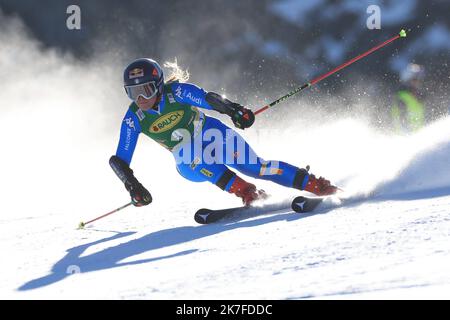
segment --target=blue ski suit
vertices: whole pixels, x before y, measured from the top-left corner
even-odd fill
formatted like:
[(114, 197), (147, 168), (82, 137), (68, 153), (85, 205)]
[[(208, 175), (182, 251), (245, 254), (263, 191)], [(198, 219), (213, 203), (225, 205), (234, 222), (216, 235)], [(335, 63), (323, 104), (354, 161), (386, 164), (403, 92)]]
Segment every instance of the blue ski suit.
[(155, 130), (159, 128), (142, 128), (142, 120), (146, 115), (155, 117), (170, 112), (171, 105), (169, 102), (194, 108), (198, 118), (197, 124), (189, 139), (180, 138), (180, 143), (175, 147), (169, 149), (174, 156), (178, 172), (185, 178), (194, 182), (201, 182), (208, 181), (218, 186), (222, 189), (228, 191), (235, 178), (235, 173), (230, 168), (235, 169), (248, 176), (258, 179), (268, 180), (287, 187), (293, 187), (303, 190), (308, 180), (308, 175), (304, 169), (302, 175), (298, 175), (300, 168), (281, 161), (266, 161), (258, 156), (248, 143), (235, 131), (216, 118), (207, 116), (198, 108), (213, 110), (212, 106), (207, 103), (205, 99), (207, 92), (198, 86), (187, 83), (174, 82), (165, 84), (165, 91), (157, 107), (148, 111), (136, 110), (136, 106), (131, 105), (124, 117), (121, 128), (120, 138), (116, 154), (121, 159), (130, 164), (140, 134), (146, 130)]

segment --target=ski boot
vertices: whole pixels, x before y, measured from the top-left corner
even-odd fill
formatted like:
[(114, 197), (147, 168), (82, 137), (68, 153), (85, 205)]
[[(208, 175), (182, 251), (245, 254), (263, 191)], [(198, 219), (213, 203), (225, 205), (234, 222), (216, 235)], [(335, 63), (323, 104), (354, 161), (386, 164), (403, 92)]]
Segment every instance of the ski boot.
[[(300, 190), (304, 190), (312, 193), (318, 196), (325, 196), (334, 194), (341, 189), (335, 186), (331, 185), (330, 181), (322, 177), (316, 178), (314, 174), (308, 174), (310, 167), (309, 165), (304, 169), (300, 169), (297, 173), (294, 182), (294, 187)], [(306, 179), (306, 184), (304, 183)]]
[(335, 194), (340, 189), (335, 186), (331, 185), (330, 181), (322, 177), (316, 178), (314, 174), (310, 174), (308, 180), (308, 181), (304, 189), (304, 190), (315, 194), (319, 196), (323, 196)]
[(240, 178), (241, 177), (236, 176), (234, 181), (231, 186), (228, 192), (236, 194), (238, 197), (242, 198), (243, 203), (247, 208), (256, 200), (261, 199), (266, 199), (268, 196), (264, 190), (257, 190), (255, 185), (247, 182)]

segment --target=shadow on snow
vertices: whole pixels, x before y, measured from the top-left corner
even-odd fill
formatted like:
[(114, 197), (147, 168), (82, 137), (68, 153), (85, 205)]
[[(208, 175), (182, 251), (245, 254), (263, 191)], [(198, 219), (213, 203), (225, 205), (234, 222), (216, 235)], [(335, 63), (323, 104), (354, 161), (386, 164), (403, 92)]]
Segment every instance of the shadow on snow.
[[(298, 220), (319, 214), (325, 214), (341, 206), (333, 206), (329, 207), (317, 208), (314, 212), (298, 214), (286, 210), (279, 210), (275, 212), (247, 212), (210, 225), (194, 226), (186, 226), (157, 231), (136, 239), (81, 257), (84, 251), (90, 247), (98, 244), (130, 236), (136, 232), (124, 232), (89, 243), (68, 249), (66, 255), (52, 266), (51, 273), (43, 277), (32, 280), (22, 285), (18, 290), (22, 291), (40, 288), (60, 281), (72, 274), (68, 271), (71, 266), (76, 266), (83, 273), (126, 266), (153, 262), (182, 256), (197, 252), (198, 249), (183, 250), (177, 253), (158, 257), (127, 262), (120, 262), (130, 257), (150, 251), (184, 243), (240, 228), (249, 228), (283, 220), (288, 221)], [(402, 194), (382, 194), (364, 199), (354, 199), (346, 202), (342, 205), (347, 208), (358, 206), (363, 202), (376, 202), (390, 200), (411, 200), (423, 198), (432, 198), (450, 194), (450, 188), (446, 187), (432, 190), (413, 192)], [(250, 218), (259, 217), (252, 220), (243, 220)], [(263, 216), (269, 214), (271, 216)]]
[[(173, 258), (190, 254), (198, 251), (198, 249), (185, 250), (174, 254), (139, 260), (128, 262), (120, 262), (130, 257), (150, 251), (184, 243), (203, 238), (223, 232), (229, 231), (240, 228), (245, 228), (254, 227), (278, 221), (292, 221), (311, 216), (312, 214), (303, 215), (295, 214), (291, 212), (285, 212), (283, 213), (248, 221), (238, 221), (234, 220), (230, 221), (219, 222), (210, 225), (194, 226), (186, 226), (173, 228), (154, 232), (137, 239), (122, 243), (85, 256), (81, 256), (89, 247), (133, 235), (136, 232), (127, 232), (121, 233), (75, 247), (68, 249), (67, 254), (54, 264), (51, 269), (51, 273), (45, 276), (30, 281), (17, 288), (20, 291), (35, 289), (47, 286), (62, 280), (71, 275), (70, 271), (72, 266), (76, 266), (83, 273), (108, 269), (131, 265), (135, 265)], [(250, 217), (247, 213), (246, 218)]]

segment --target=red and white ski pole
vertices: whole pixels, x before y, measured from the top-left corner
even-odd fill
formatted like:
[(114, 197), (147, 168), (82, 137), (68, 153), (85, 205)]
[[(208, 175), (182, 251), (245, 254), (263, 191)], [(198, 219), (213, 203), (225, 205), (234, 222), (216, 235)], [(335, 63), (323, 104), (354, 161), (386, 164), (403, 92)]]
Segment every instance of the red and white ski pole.
[(368, 55), (377, 50), (398, 39), (406, 37), (406, 31), (402, 29), (397, 35), (376, 46), (362, 54), (359, 55), (341, 65), (330, 71), (316, 78), (309, 82), (308, 82), (276, 100), (269, 104), (261, 108), (254, 112), (255, 115), (259, 114), (274, 106), (288, 98), (296, 94), (306, 88), (310, 87), (315, 84), (335, 73), (344, 68)]
[(86, 225), (103, 218), (114, 213), (119, 211), (127, 207), (132, 204), (134, 203), (132, 202), (130, 202), (112, 211), (98, 217), (89, 221), (85, 222), (80, 222), (78, 229), (83, 229)]

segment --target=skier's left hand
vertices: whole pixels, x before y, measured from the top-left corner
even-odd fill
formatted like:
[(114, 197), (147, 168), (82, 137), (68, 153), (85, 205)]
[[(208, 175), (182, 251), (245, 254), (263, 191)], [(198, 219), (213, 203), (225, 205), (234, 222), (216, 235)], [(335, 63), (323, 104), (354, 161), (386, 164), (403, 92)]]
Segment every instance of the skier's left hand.
[(243, 129), (248, 128), (253, 125), (253, 124), (255, 120), (255, 116), (253, 112), (249, 109), (246, 108), (241, 105), (234, 103), (233, 106), (234, 111), (231, 116), (231, 118), (234, 124), (237, 128)]

